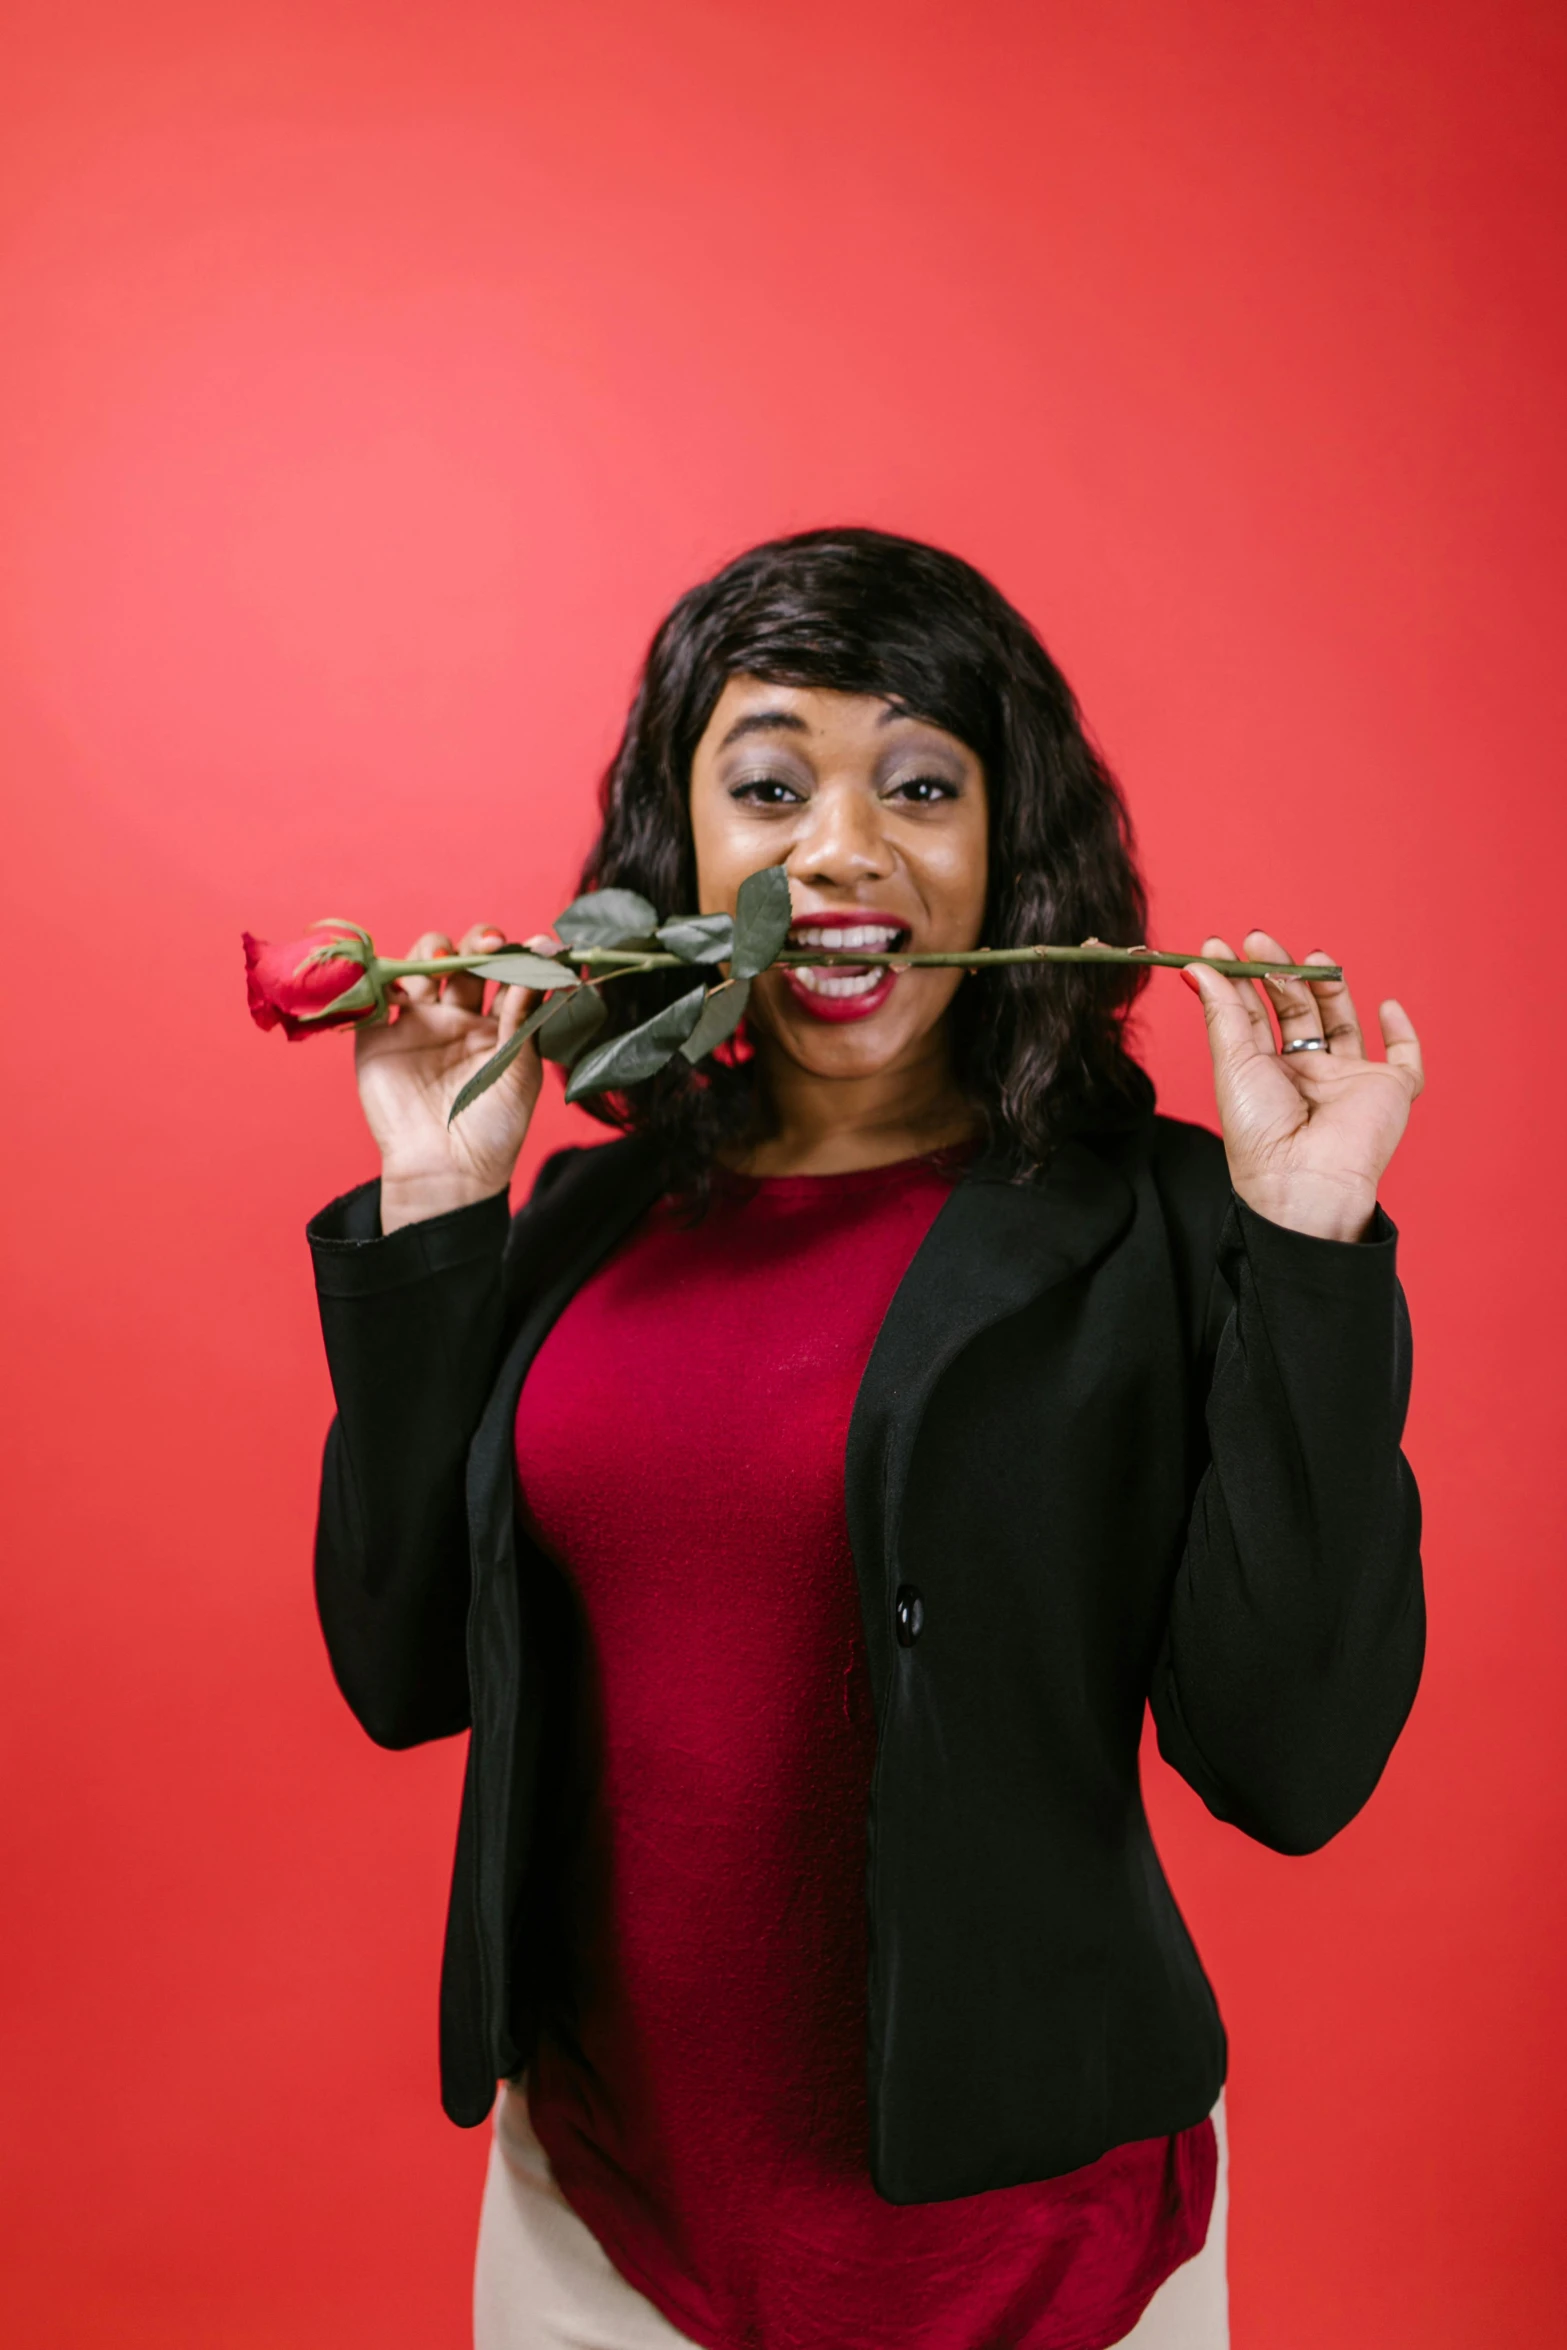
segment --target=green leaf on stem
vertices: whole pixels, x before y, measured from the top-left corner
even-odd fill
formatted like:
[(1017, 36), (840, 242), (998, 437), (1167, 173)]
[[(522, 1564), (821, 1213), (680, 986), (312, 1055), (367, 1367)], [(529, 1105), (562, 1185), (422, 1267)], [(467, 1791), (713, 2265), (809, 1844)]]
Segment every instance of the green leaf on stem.
[(601, 1029), (608, 1015), (603, 998), (592, 986), (584, 986), (559, 996), (539, 1030), (538, 1049), (546, 1059), (571, 1067)]
[(744, 1012), (751, 985), (749, 978), (721, 983), (709, 991), (704, 1008), (691, 1034), (679, 1048), (685, 1059), (693, 1065), (733, 1034)]
[(753, 872), (741, 883), (737, 898), (733, 951), (730, 959), (731, 975), (735, 980), (750, 979), (772, 964), (787, 941), (792, 915), (789, 885), (782, 864)]
[(501, 949), (486, 961), (469, 966), (474, 974), (484, 979), (536, 989), (576, 988), (580, 983), (579, 978), (562, 963), (520, 947)]
[(734, 926), (731, 917), (723, 912), (674, 919), (661, 925), (654, 934), (660, 946), (692, 964), (714, 964), (728, 959), (732, 950)]
[(634, 1085), (663, 1067), (694, 1030), (701, 1015), (707, 990), (701, 985), (669, 1005), (646, 1022), (589, 1050), (575, 1065), (565, 1091), (568, 1103), (587, 1093)]
[(503, 1076), (515, 1060), (530, 1036), (572, 999), (568, 995), (543, 1000), (532, 1009), (509, 1039), (461, 1087), (448, 1112), (448, 1126)]
[(620, 888), (606, 888), (579, 896), (556, 918), (551, 928), (567, 948), (629, 948), (650, 947), (659, 919), (656, 909), (638, 893)]

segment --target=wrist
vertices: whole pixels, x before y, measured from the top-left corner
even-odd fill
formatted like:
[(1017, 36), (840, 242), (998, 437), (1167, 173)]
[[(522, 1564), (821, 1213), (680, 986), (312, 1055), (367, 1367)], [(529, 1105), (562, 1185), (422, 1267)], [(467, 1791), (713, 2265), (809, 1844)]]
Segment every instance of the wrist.
[(1282, 1228), (1323, 1240), (1353, 1244), (1366, 1237), (1376, 1210), (1376, 1190), (1362, 1184), (1322, 1178), (1275, 1184), (1252, 1178), (1240, 1180), (1231, 1179), (1235, 1193), (1255, 1214)]
[(475, 1176), (463, 1176), (451, 1171), (401, 1173), (383, 1167), (380, 1192), (380, 1226), (383, 1237), (413, 1223), (425, 1221), (493, 1198), (507, 1189), (508, 1184)]

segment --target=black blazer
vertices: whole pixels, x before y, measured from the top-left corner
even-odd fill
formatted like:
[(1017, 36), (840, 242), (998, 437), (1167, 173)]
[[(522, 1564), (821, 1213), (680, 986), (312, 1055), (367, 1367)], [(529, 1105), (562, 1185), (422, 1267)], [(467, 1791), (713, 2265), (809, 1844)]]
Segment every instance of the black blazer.
[[(1414, 1698), (1424, 1649), (1417, 1492), (1399, 1447), (1411, 1369), (1408, 1323), (1385, 1214), (1358, 1245), (1324, 1242), (1271, 1224), (1233, 1197), (1221, 1142), (1205, 1129), (1153, 1116), (1064, 1144), (1040, 1183), (1020, 1186), (982, 1159), (954, 1187), (896, 1292), (861, 1382), (846, 1447), (846, 1500), (879, 1730), (867, 1828), (869, 2173), (890, 2202), (938, 2200), (1069, 2172), (1119, 2143), (1173, 2132), (1206, 2116), (1225, 2076), (1225, 2041), (1215, 2002), (1155, 1854), (1141, 1801), (1137, 1745), (1149, 1701), (1163, 1752), (1217, 1815), (1284, 1853), (1316, 1849), (1355, 1815), (1374, 1787)], [(380, 1236), (377, 1185), (335, 1201), (309, 1228), (338, 1413), (326, 1446), (316, 1561), (318, 1608), (338, 1683), (370, 1736), (392, 1748), (471, 1729), (440, 1994), (443, 2103), (456, 2122), (478, 2124), (570, 1990), (558, 1972), (557, 1876), (581, 1791), (573, 1756), (574, 1617), (562, 1575), (522, 1533), (514, 1501), (514, 1420), (526, 1368), (562, 1307), (659, 1190), (650, 1148), (633, 1138), (551, 1157), (519, 1217), (499, 1198)]]

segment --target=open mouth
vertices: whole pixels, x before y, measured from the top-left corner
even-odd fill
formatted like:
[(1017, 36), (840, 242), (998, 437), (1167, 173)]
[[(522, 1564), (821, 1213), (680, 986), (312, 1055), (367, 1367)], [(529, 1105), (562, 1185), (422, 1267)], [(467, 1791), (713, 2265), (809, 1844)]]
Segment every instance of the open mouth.
[[(852, 954), (856, 949), (877, 953), (893, 953), (907, 946), (911, 934), (907, 925), (863, 918), (835, 921), (825, 918), (807, 919), (791, 926), (788, 945), (798, 949), (820, 947), (836, 954)], [(850, 1004), (889, 988), (896, 975), (882, 965), (857, 965), (847, 962), (828, 966), (790, 965), (787, 976), (809, 995), (827, 1002)]]

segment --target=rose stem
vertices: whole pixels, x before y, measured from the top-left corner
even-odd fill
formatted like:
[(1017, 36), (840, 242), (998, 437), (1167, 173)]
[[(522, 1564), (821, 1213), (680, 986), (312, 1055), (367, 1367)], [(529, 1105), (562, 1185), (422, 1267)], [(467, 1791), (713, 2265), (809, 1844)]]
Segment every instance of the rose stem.
[[(1342, 980), (1342, 967), (1330, 964), (1301, 965), (1204, 956), (1198, 953), (1083, 945), (917, 952), (804, 949), (784, 949), (775, 959), (776, 965), (812, 967), (890, 965), (900, 968), (949, 967), (972, 969), (1037, 962), (1117, 964), (1178, 968), (1202, 962), (1221, 974), (1234, 977), (1293, 977), (1314, 980)], [(605, 949), (582, 949), (562, 955), (562, 970), (573, 976), (580, 966), (593, 967), (595, 982), (657, 969), (712, 970), (717, 966), (696, 964), (671, 953)], [(496, 959), (507, 950), (501, 947), (470, 955), (417, 960), (377, 958), (375, 967), (386, 981), (409, 976), (448, 976)]]

